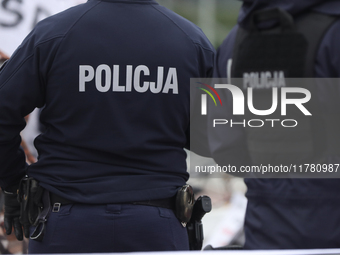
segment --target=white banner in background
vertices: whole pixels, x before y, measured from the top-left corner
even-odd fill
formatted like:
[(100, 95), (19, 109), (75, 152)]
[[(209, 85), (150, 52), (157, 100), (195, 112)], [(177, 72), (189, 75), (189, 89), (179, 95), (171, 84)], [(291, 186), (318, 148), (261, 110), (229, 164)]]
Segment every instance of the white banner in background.
[(86, 2), (86, 0), (0, 0), (0, 50), (10, 56), (30, 31), (32, 30), (36, 23), (47, 17), (57, 13), (75, 5)]

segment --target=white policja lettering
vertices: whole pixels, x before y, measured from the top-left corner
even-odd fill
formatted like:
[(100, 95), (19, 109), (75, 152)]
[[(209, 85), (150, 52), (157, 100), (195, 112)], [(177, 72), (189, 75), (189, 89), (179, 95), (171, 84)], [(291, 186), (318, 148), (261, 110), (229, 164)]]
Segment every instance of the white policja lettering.
[(119, 74), (120, 66), (115, 64), (112, 69), (108, 65), (102, 64), (95, 68), (89, 65), (79, 65), (79, 92), (85, 92), (88, 85), (94, 80), (94, 85), (99, 92), (108, 92), (110, 89), (114, 92), (131, 92), (132, 88), (139, 93), (144, 93), (149, 90), (153, 93), (170, 93), (171, 90), (173, 94), (178, 94), (178, 87), (177, 68), (169, 67), (164, 84), (165, 69), (161, 66), (157, 67), (157, 82), (147, 81), (141, 83), (142, 77), (150, 76), (150, 69), (144, 65), (137, 66), (133, 71), (133, 65), (126, 65), (126, 76), (125, 85), (120, 84)]

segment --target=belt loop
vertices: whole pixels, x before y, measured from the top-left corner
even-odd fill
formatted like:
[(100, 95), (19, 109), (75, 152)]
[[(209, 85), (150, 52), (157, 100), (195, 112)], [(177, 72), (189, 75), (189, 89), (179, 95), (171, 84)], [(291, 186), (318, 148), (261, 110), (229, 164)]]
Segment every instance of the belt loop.
[(61, 203), (54, 203), (53, 207), (52, 212), (59, 212), (60, 211)]

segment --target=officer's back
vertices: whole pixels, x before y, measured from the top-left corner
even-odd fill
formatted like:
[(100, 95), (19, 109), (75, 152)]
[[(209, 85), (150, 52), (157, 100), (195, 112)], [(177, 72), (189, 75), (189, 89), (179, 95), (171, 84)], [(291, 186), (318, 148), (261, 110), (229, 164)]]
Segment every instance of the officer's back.
[[(189, 91), (190, 77), (203, 77), (211, 74), (213, 65), (214, 49), (199, 28), (178, 15), (160, 6), (154, 0), (108, 1), (91, 0), (84, 4), (73, 8), (44, 20), (33, 30), (0, 73), (0, 82), (3, 86), (0, 97), (1, 105), (13, 105), (12, 109), (2, 114), (2, 119), (11, 122), (3, 133), (0, 143), (11, 137), (16, 137), (22, 127), (20, 115), (29, 113), (36, 107), (44, 107), (41, 113), (41, 121), (47, 130), (34, 141), (39, 154), (38, 162), (28, 167), (28, 175), (38, 180), (42, 186), (52, 193), (77, 204), (114, 204), (171, 198), (187, 180), (185, 147), (188, 143), (189, 127)], [(180, 224), (174, 217), (173, 212), (160, 209), (159, 214), (163, 218), (170, 218), (177, 231), (184, 233)], [(16, 177), (22, 175), (25, 167), (13, 163), (1, 172), (11, 169)], [(13, 153), (0, 161), (14, 162), (19, 156)], [(145, 240), (140, 249), (132, 244), (132, 250), (151, 249)], [(120, 208), (113, 207), (106, 210), (113, 214), (120, 214)], [(44, 252), (46, 247), (40, 249), (38, 243), (35, 251)], [(156, 250), (163, 249), (161, 244), (153, 246)], [(162, 224), (156, 222), (154, 228), (161, 228)], [(159, 243), (152, 238), (146, 237), (150, 242)], [(173, 249), (184, 249), (185, 244), (177, 247)], [(4, 177), (2, 187), (8, 186)], [(127, 252), (131, 247), (118, 250)], [(137, 224), (135, 228), (148, 228)], [(144, 221), (142, 216), (137, 222)], [(53, 237), (45, 236), (46, 240)], [(137, 241), (132, 237), (132, 243)]]

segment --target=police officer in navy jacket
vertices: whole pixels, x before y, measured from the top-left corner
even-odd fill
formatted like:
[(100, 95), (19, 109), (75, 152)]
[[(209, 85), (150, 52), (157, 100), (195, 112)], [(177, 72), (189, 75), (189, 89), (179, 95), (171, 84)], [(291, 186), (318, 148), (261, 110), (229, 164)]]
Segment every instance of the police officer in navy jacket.
[[(289, 249), (308, 248), (340, 248), (340, 220), (339, 216), (340, 208), (340, 184), (339, 179), (246, 179), (248, 204), (246, 213), (245, 224), (245, 249), (280, 249), (285, 248)], [(322, 0), (300, 1), (243, 0), (243, 4), (239, 16), (237, 25), (226, 38), (218, 50), (215, 77), (229, 77), (228, 71), (234, 63), (233, 54), (238, 28), (250, 29), (252, 13), (277, 7), (289, 12), (295, 20), (307, 13), (312, 11), (337, 17), (340, 13), (340, 1), (326, 1)], [(336, 20), (327, 30), (323, 36), (317, 49), (313, 71), (315, 77), (340, 77), (340, 50), (338, 46), (340, 42), (340, 20)], [(227, 156), (223, 159), (227, 162), (237, 161), (240, 165), (243, 159), (245, 163), (249, 157), (244, 141), (244, 133), (234, 131), (232, 140), (234, 144), (229, 144), (229, 148), (235, 148), (234, 153), (230, 150)], [(325, 159), (327, 163), (340, 163), (340, 157), (330, 151)], [(214, 157), (221, 148), (217, 146), (212, 149)], [(323, 101), (327, 104), (330, 100), (324, 97)], [(327, 91), (326, 85), (322, 90)]]
[[(53, 209), (48, 218), (43, 241), (30, 240), (29, 253), (114, 252), (165, 250), (188, 250), (188, 241), (186, 230), (175, 216), (171, 202), (177, 191), (188, 179), (185, 147), (189, 148), (189, 86), (191, 77), (206, 77), (212, 74), (214, 59), (214, 48), (198, 27), (152, 0), (90, 0), (85, 3), (48, 18), (39, 23), (0, 70), (0, 185), (9, 195), (15, 193), (20, 180), (25, 174), (37, 180), (42, 187), (50, 193)], [(25, 164), (25, 156), (20, 146), (20, 132), (25, 126), (24, 117), (37, 107), (42, 108), (40, 120), (46, 130), (34, 140), (39, 155), (38, 162), (29, 166)], [(10, 202), (6, 220), (7, 233), (11, 232), (13, 223), (17, 237), (22, 238), (17, 212)]]

